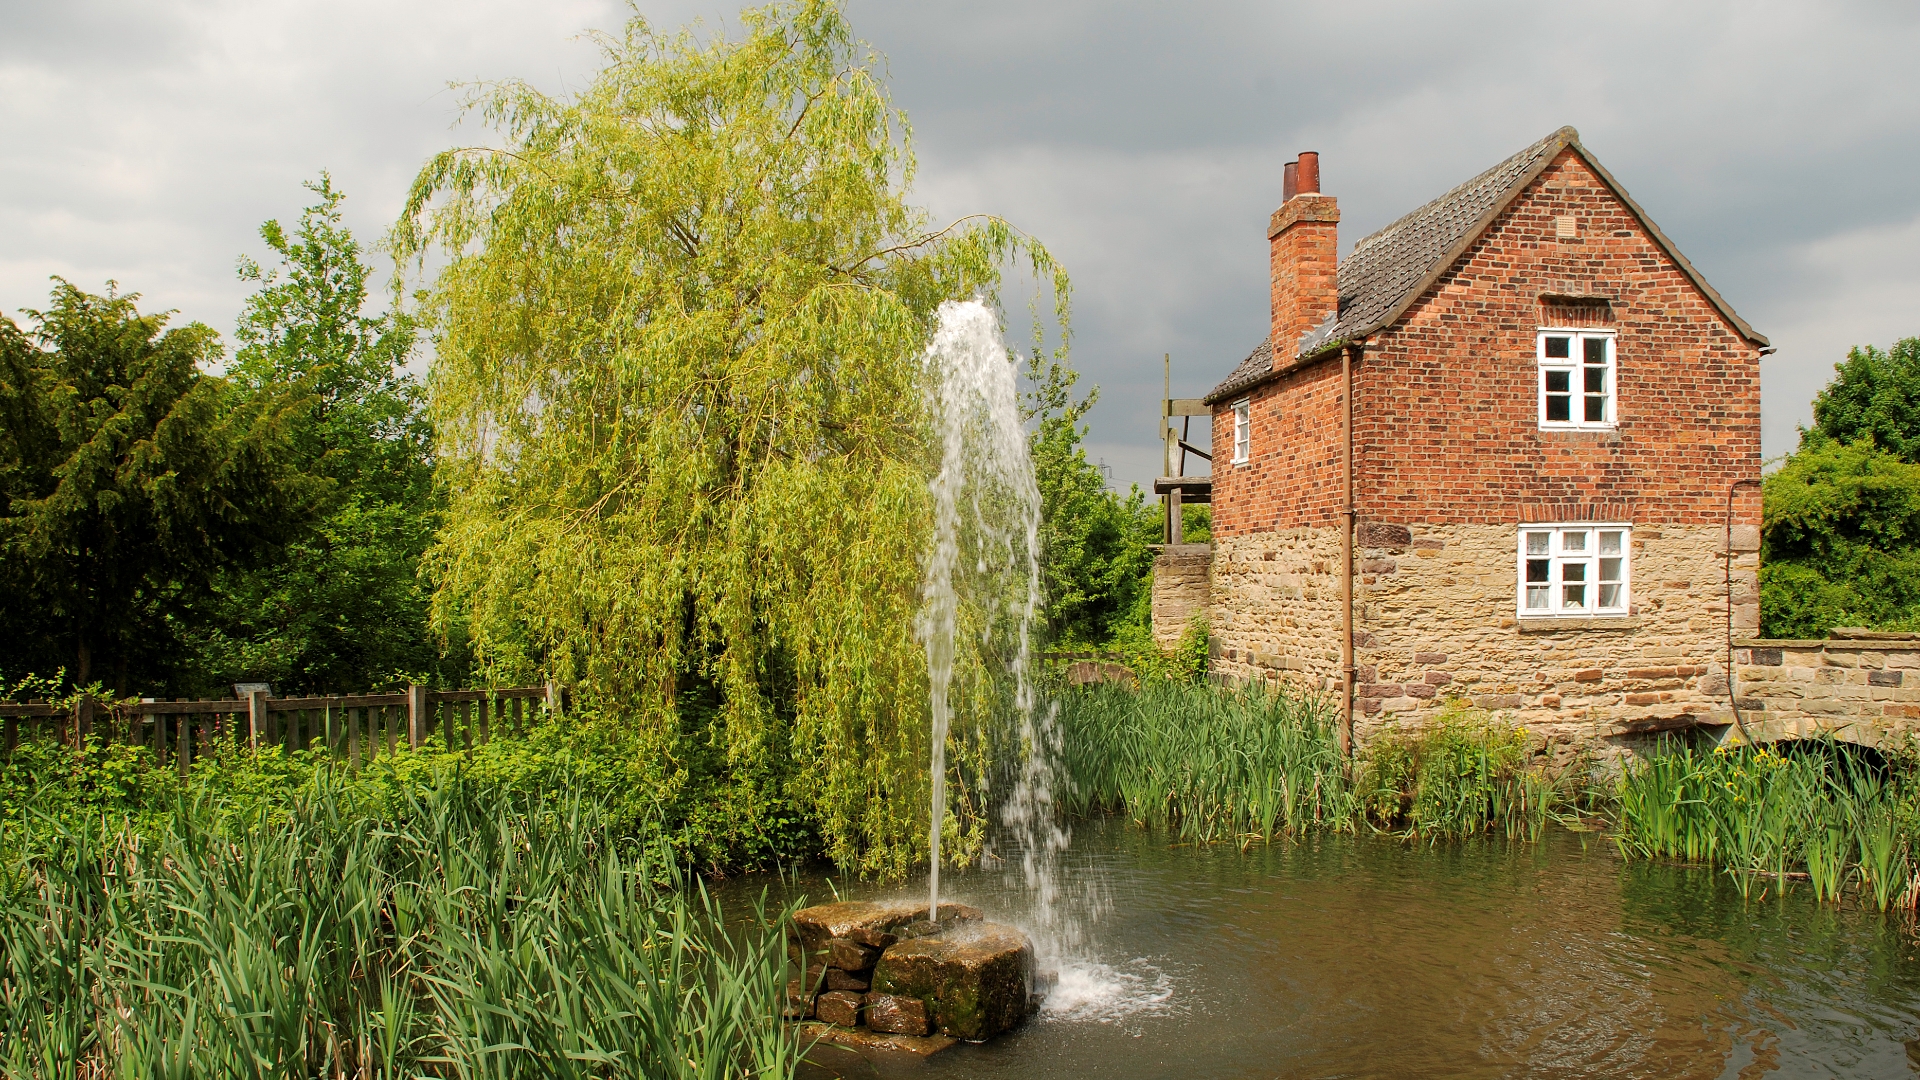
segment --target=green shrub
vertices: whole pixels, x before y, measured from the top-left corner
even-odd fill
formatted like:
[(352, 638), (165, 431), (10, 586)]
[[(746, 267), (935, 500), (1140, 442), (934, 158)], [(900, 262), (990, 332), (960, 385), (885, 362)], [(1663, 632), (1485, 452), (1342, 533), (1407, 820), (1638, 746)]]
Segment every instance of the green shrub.
[(693, 740), (693, 747), (662, 746), (640, 729), (591, 712), (537, 725), (522, 737), (500, 737), (470, 750), (448, 751), (435, 734), (418, 750), (370, 758), (355, 772), (325, 750), (287, 752), (279, 746), (252, 751), (231, 747), (200, 757), (185, 778), (157, 764), (149, 748), (90, 741), (78, 750), (45, 737), (24, 739), (11, 756), (0, 756), (0, 822), (6, 826), (5, 846), (33, 848), (46, 820), (90, 816), (116, 819), (149, 836), (180, 799), (218, 806), (222, 814), (273, 814), (326, 786), (352, 811), (381, 816), (457, 781), (506, 800), (556, 790), (574, 790), (593, 800), (614, 836), (664, 840), (687, 865), (720, 872), (813, 858), (821, 851), (817, 832), (773, 782), (729, 770), (724, 754)]
[(1530, 766), (1534, 740), (1521, 728), (1455, 701), (1449, 704), (1433, 722), (1413, 730), (1391, 731), (1376, 737), (1360, 755), (1361, 801), (1369, 818), (1379, 827), (1407, 830), (1428, 838), (1471, 836), (1500, 826), (1510, 835), (1538, 837), (1555, 805), (1568, 797), (1541, 769)]
[(1204, 678), (1209, 668), (1211, 634), (1204, 614), (1194, 617), (1183, 630), (1182, 635), (1171, 649), (1164, 648), (1153, 638), (1150, 622), (1125, 626), (1120, 633), (1102, 652), (1127, 667), (1145, 681), (1195, 682)]
[(1767, 636), (1820, 638), (1836, 625), (1853, 625), (1892, 629), (1913, 626), (1920, 617), (1920, 474), (1920, 468), (1876, 447), (1870, 438), (1849, 445), (1814, 437), (1764, 481), (1764, 522), (1760, 577), (1762, 625)]

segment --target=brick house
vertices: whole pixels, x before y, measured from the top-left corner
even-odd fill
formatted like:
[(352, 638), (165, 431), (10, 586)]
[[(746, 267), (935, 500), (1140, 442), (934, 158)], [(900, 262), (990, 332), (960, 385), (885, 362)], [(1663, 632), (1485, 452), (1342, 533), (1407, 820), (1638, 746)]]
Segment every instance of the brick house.
[[(1213, 536), (1206, 599), (1219, 672), (1232, 677), (1294, 677), (1336, 692), (1349, 739), (1428, 715), (1453, 694), (1507, 714), (1564, 747), (1732, 722), (1724, 673), (1730, 638), (1757, 632), (1761, 357), (1772, 350), (1696, 270), (1569, 128), (1563, 128), (1338, 254), (1336, 199), (1319, 191), (1317, 154), (1286, 166), (1284, 202), (1270, 220), (1271, 333), (1204, 399), (1213, 420)], [(1169, 548), (1168, 565), (1200, 553)]]

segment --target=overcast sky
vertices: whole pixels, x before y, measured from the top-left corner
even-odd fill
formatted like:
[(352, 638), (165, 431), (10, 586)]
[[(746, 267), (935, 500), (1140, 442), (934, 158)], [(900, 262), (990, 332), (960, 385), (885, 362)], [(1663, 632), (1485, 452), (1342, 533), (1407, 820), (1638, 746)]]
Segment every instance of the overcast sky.
[[(1266, 218), (1279, 201), (1281, 165), (1303, 149), (1322, 153), (1323, 186), (1342, 206), (1342, 247), (1567, 123), (1742, 314), (1780, 349), (1764, 365), (1765, 452), (1791, 451), (1811, 398), (1849, 347), (1920, 334), (1920, 4), (1730, 2), (1576, 5), (1408, 2), (1148, 4), (982, 0), (963, 5), (851, 0), (855, 29), (888, 57), (895, 100), (911, 116), (921, 168), (916, 198), (940, 217), (995, 212), (1046, 242), (1075, 279), (1075, 364), (1103, 390), (1090, 441), (1120, 487), (1156, 472), (1155, 418), (1164, 353), (1171, 353), (1176, 396), (1203, 394), (1266, 334)], [(294, 218), (307, 198), (299, 183), (328, 168), (348, 197), (348, 221), (365, 241), (377, 238), (396, 214), (410, 176), (433, 151), (482, 134), (458, 130), (454, 81), (522, 77), (554, 93), (585, 82), (599, 58), (580, 31), (619, 26), (628, 8), (595, 0), (337, 0), (318, 2), (0, 0), (0, 305), (10, 311), (44, 303), (51, 273), (96, 290), (108, 279), (228, 333), (248, 289), (233, 274), (239, 254), (263, 254), (255, 230), (268, 217)], [(735, 23), (731, 4), (640, 2), (655, 24)]]

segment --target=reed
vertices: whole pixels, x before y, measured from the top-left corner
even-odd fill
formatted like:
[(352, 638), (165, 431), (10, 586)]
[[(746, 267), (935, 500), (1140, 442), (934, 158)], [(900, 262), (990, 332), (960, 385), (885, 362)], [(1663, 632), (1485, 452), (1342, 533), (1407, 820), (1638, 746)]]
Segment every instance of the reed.
[(1121, 812), (1141, 824), (1199, 842), (1264, 839), (1314, 828), (1351, 826), (1355, 805), (1337, 742), (1332, 705), (1321, 696), (1286, 687), (1228, 686), (1150, 678), (1138, 691), (1110, 684), (1057, 690), (1064, 760), (1071, 783), (1063, 801), (1071, 813)]
[(1551, 777), (1534, 762), (1535, 741), (1525, 730), (1462, 704), (1451, 705), (1431, 724), (1375, 736), (1353, 763), (1338, 748), (1335, 706), (1326, 696), (1288, 685), (1226, 685), (1149, 678), (1138, 691), (1111, 684), (1056, 689), (1070, 789), (1063, 801), (1073, 813), (1121, 812), (1140, 824), (1198, 842), (1262, 840), (1315, 828), (1350, 830), (1368, 827), (1436, 839), (1502, 831), (1511, 838), (1534, 838), (1581, 794), (1567, 787), (1574, 771)]
[(786, 972), (780, 914), (756, 908), (746, 933), (727, 934), (718, 905), (658, 847), (616, 845), (597, 806), (576, 796), (504, 798), (457, 781), (382, 816), (351, 814), (326, 784), (282, 813), (238, 821), (209, 805), (179, 803), (157, 840), (106, 817), (38, 822), (38, 834), (56, 839), (30, 861), (15, 859), (0, 878), (0, 1067), (8, 1076), (537, 1077), (788, 1077), (798, 1050), (776, 1020)]
[(1807, 743), (1793, 750), (1724, 746), (1710, 750), (1670, 742), (1626, 767), (1620, 782), (1616, 842), (1628, 857), (1665, 858), (1721, 866), (1731, 874), (1744, 895), (1751, 895), (1756, 879), (1806, 877), (1818, 901), (1838, 902), (1852, 892), (1881, 910), (1911, 902), (1914, 871), (1911, 837), (1920, 813), (1920, 789), (1911, 755), (1896, 753), (1883, 762), (1827, 739)]

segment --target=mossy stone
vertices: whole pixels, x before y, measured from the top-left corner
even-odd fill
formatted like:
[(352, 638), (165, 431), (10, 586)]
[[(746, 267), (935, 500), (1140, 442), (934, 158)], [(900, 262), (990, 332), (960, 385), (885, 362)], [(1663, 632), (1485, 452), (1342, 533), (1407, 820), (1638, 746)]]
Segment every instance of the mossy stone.
[(974, 922), (937, 935), (901, 941), (884, 951), (874, 972), (873, 994), (916, 998), (926, 1003), (935, 1030), (940, 1034), (978, 1042), (1021, 1024), (1030, 1012), (1034, 949), (1024, 934), (1012, 927)]

